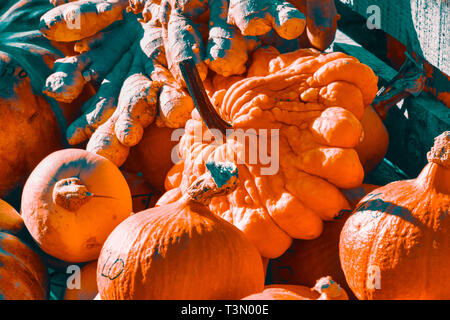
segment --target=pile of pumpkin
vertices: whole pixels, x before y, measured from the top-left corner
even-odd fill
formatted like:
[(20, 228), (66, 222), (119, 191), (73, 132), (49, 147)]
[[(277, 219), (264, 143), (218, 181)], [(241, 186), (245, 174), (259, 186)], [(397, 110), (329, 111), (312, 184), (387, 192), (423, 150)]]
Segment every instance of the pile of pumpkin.
[[(278, 0), (274, 6), (258, 0), (200, 1), (81, 0), (68, 3), (59, 0), (41, 19), (43, 35), (67, 52), (67, 57), (48, 59), (51, 70), (44, 79), (44, 92), (58, 102), (68, 123), (67, 138), (76, 148), (56, 148), (31, 169), (21, 190), (20, 214), (6, 202), (0, 202), (0, 297), (6, 299), (48, 299), (50, 286), (49, 269), (64, 271), (74, 265), (81, 267), (80, 287), (64, 283), (64, 299), (295, 299), (449, 299), (450, 276), (444, 266), (450, 250), (450, 223), (447, 217), (450, 205), (450, 132), (444, 132), (427, 155), (429, 162), (417, 178), (379, 186), (363, 184), (364, 177), (383, 159), (387, 145), (387, 133), (371, 105), (379, 90), (375, 73), (355, 58), (339, 52), (323, 53), (334, 35), (336, 17), (328, 1), (310, 1), (312, 6), (321, 4), (330, 21), (328, 32), (320, 33), (303, 7), (304, 15), (288, 2)], [(266, 141), (266, 152), (279, 166), (269, 174), (273, 162), (248, 160), (251, 146), (227, 131), (254, 131), (256, 139)], [(78, 20), (66, 18), (74, 7), (81, 12), (81, 28), (74, 28)], [(170, 136), (179, 126), (185, 129), (177, 146)], [(73, 106), (81, 106), (79, 118), (66, 112)], [(228, 3), (230, 15), (212, 14)], [(276, 133), (275, 140), (262, 139), (264, 130)], [(79, 98), (86, 86), (92, 84), (93, 94)], [(203, 41), (212, 44), (205, 59)], [(28, 77), (11, 74), (26, 84)], [(207, 28), (204, 33), (194, 31), (196, 26)], [(299, 46), (307, 38), (309, 43), (306, 49)], [(219, 32), (208, 24), (229, 30)], [(173, 163), (173, 146), (179, 161)], [(244, 4), (256, 10), (247, 13)], [(231, 39), (241, 39), (235, 47)]]

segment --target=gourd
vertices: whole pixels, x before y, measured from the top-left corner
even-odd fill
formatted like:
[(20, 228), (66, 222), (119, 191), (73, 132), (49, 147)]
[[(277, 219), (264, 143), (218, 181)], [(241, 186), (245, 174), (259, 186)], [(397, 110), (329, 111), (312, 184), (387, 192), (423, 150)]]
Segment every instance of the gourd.
[(86, 262), (96, 259), (107, 236), (120, 222), (129, 216), (132, 211), (132, 200), (130, 190), (125, 179), (117, 167), (107, 159), (84, 150), (70, 148), (57, 151), (49, 155), (38, 164), (26, 181), (23, 191), (21, 206), (21, 214), (31, 235), (43, 251), (58, 259), (69, 262)]
[[(189, 61), (183, 63), (187, 83), (197, 109), (192, 113), (193, 118), (188, 121), (178, 149), (182, 164), (177, 164), (175, 171), (170, 171), (166, 180), (168, 195), (161, 198), (159, 204), (169, 203), (185, 192), (186, 188), (204, 171), (204, 161), (229, 159), (237, 164), (241, 174), (241, 182), (235, 190), (227, 196), (216, 198), (210, 204), (211, 211), (234, 224), (254, 242), (263, 257), (276, 258), (285, 252), (294, 239), (316, 239), (322, 232), (324, 220), (331, 220), (343, 209), (351, 209), (339, 188), (352, 188), (361, 184), (364, 176), (363, 168), (354, 147), (359, 144), (362, 134), (361, 118), (365, 107), (371, 103), (377, 92), (377, 78), (371, 69), (354, 58), (339, 52), (324, 54), (312, 49), (301, 49), (294, 52), (279, 55), (269, 63), (270, 74), (263, 76), (257, 76), (240, 80), (231, 85), (218, 106), (212, 106)], [(267, 164), (249, 159), (252, 143), (239, 142), (238, 130), (251, 132), (255, 139), (261, 143), (267, 140), (267, 149), (272, 155), (273, 169)], [(227, 129), (234, 133), (227, 136)]]
[(206, 167), (210, 170), (196, 180), (182, 198), (171, 204), (145, 210), (131, 216), (114, 229), (104, 244), (98, 261), (97, 282), (101, 300), (112, 300), (209, 299), (240, 299), (252, 293), (262, 291), (264, 284), (264, 272), (262, 260), (255, 246), (235, 226), (211, 213), (206, 205), (214, 196), (227, 193), (236, 186), (238, 179), (237, 167), (227, 163), (209, 163)]
[(450, 295), (450, 277), (445, 267), (450, 251), (450, 222), (448, 215), (450, 208), (450, 132), (446, 131), (436, 138), (434, 145), (427, 155), (428, 162), (416, 179), (396, 181), (374, 190), (361, 200), (354, 212), (346, 222), (340, 236), (339, 248), (341, 264), (348, 284), (358, 299), (447, 299)]

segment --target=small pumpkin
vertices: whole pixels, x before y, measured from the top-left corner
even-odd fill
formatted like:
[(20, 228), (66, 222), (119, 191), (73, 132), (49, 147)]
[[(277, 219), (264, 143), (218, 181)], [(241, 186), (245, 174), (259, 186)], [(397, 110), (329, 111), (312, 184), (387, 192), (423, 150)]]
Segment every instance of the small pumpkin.
[(98, 293), (96, 280), (97, 278), (97, 259), (84, 265), (81, 269), (79, 275), (80, 277), (79, 288), (73, 288), (66, 286), (64, 296), (64, 300), (93, 300)]
[(63, 149), (50, 154), (38, 164), (29, 177), (24, 187), (22, 198), (21, 213), (28, 230), (41, 249), (50, 255), (58, 259), (69, 262), (87, 262), (97, 258), (102, 246), (108, 235), (119, 223), (129, 216), (132, 211), (132, 200), (130, 190), (125, 179), (118, 168), (110, 161), (100, 156), (81, 149)]
[(0, 300), (46, 300), (48, 293), (48, 276), (47, 269), (40, 256), (22, 239), (22, 235), (25, 230), (25, 226), (21, 217), (14, 208), (4, 201), (0, 199)]
[(144, 132), (142, 139), (137, 145), (130, 150), (130, 154), (122, 167), (125, 170), (133, 172), (142, 172), (144, 178), (159, 192), (164, 192), (164, 183), (166, 175), (174, 163), (173, 158), (174, 152), (178, 143), (179, 136), (176, 131), (183, 132), (183, 129), (176, 129), (165, 127), (159, 127), (155, 124), (151, 124)]
[(237, 183), (237, 168), (232, 165), (211, 162), (208, 166), (209, 171), (196, 180), (181, 198), (173, 204), (152, 208), (132, 215), (119, 225), (110, 235), (103, 246), (98, 262), (97, 283), (101, 300), (138, 300), (183, 299), (194, 300), (198, 299), (217, 300), (240, 299), (250, 294), (261, 291), (264, 286), (264, 272), (262, 259), (255, 246), (235, 226), (211, 213), (205, 204), (215, 195), (224, 194), (235, 187)]
[(361, 200), (354, 212), (346, 222), (341, 232), (339, 246), (341, 264), (348, 284), (358, 299), (448, 299), (450, 295), (450, 275), (446, 267), (448, 263), (450, 251), (450, 220), (448, 216), (450, 209), (450, 130), (436, 138), (433, 147), (427, 155), (428, 163), (416, 179), (396, 181), (374, 190)]
[(145, 178), (143, 178), (141, 173), (135, 173), (122, 170), (121, 171), (125, 178), (131, 191), (133, 208), (133, 212), (139, 212), (152, 207), (155, 205), (157, 200), (160, 195), (148, 182)]
[(348, 296), (345, 290), (340, 287), (330, 276), (319, 278), (313, 288), (299, 285), (280, 285), (282, 284), (267, 285), (262, 292), (253, 294), (241, 300), (348, 300)]

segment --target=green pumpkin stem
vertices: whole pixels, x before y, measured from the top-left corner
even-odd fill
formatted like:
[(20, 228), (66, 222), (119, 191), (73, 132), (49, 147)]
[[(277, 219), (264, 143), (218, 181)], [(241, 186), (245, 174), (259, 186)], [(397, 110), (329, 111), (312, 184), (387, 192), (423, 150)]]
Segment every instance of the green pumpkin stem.
[(202, 175), (191, 185), (187, 191), (187, 197), (192, 201), (208, 205), (212, 197), (216, 196), (225, 195), (235, 189), (238, 183), (238, 171), (236, 165), (230, 162), (225, 163), (213, 162), (208, 162), (206, 165), (208, 171)]

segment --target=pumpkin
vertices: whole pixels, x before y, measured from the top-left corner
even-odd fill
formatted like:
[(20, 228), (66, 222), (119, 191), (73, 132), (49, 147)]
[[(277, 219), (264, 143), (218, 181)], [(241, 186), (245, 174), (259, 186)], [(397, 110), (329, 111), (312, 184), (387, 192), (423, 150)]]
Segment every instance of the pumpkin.
[(152, 208), (132, 215), (119, 225), (110, 235), (103, 246), (98, 262), (97, 283), (101, 300), (149, 300), (182, 299), (195, 300), (199, 299), (214, 300), (240, 299), (250, 294), (261, 291), (264, 286), (264, 272), (262, 260), (256, 248), (239, 229), (210, 212), (206, 205), (213, 196), (227, 192), (237, 185), (237, 169), (233, 164), (208, 163), (209, 171), (196, 180), (179, 201), (168, 205)]
[[(204, 163), (208, 161), (233, 161), (237, 164), (241, 177), (240, 183), (230, 195), (214, 198), (210, 205), (211, 211), (237, 226), (254, 242), (263, 257), (275, 258), (284, 253), (291, 244), (293, 239), (315, 239), (321, 234), (324, 220), (331, 220), (343, 209), (351, 209), (340, 188), (352, 188), (361, 184), (364, 176), (364, 171), (354, 147), (359, 143), (363, 133), (360, 121), (365, 107), (371, 103), (377, 92), (377, 78), (371, 69), (354, 58), (339, 52), (326, 54), (310, 49), (301, 49), (296, 51), (279, 55), (269, 63), (270, 73), (265, 76), (256, 76), (235, 82), (227, 91), (219, 107), (212, 106), (206, 93), (202, 92), (201, 81), (194, 78), (195, 68), (189, 62), (183, 62), (189, 90), (199, 111), (194, 110), (192, 119), (187, 122), (178, 150), (183, 165), (177, 164), (184, 171), (180, 176), (178, 170), (169, 171), (166, 186), (171, 196), (163, 196), (157, 203), (163, 204), (176, 199), (205, 171)], [(251, 161), (252, 147), (259, 144), (265, 148)], [(173, 172), (182, 179), (172, 179)], [(249, 143), (244, 142), (252, 138), (256, 139)], [(227, 135), (226, 129), (233, 131)]]
[(127, 182), (131, 192), (132, 200), (133, 212), (139, 212), (152, 207), (155, 205), (159, 195), (149, 183), (143, 178), (141, 173), (134, 173), (121, 170)]
[(48, 276), (47, 269), (41, 258), (22, 238), (22, 234), (26, 230), (21, 216), (16, 212), (14, 208), (4, 201), (0, 199), (0, 300), (43, 300), (47, 298), (48, 290)]
[[(339, 250), (339, 242), (340, 234), (345, 222), (351, 216), (351, 210), (343, 211), (332, 221), (328, 221), (324, 222), (324, 228), (322, 233), (318, 238), (311, 240), (294, 240), (293, 243), (283, 255), (276, 259), (270, 260), (270, 266), (273, 284), (284, 284), (314, 286), (316, 280), (325, 275), (329, 275), (339, 283), (352, 298), (354, 298), (351, 291), (346, 282), (345, 277), (340, 265)], [(380, 186), (364, 184), (356, 188), (343, 190), (344, 195), (349, 202), (352, 209), (367, 194)]]
[(319, 278), (313, 288), (299, 285), (281, 285), (279, 284), (267, 285), (262, 292), (253, 294), (241, 300), (348, 300), (348, 296), (345, 290), (340, 287), (330, 276)]
[(74, 288), (67, 286), (64, 293), (64, 300), (93, 300), (98, 293), (96, 280), (97, 278), (97, 259), (82, 266), (79, 275), (80, 276), (79, 287), (74, 287)]
[(450, 209), (450, 130), (435, 138), (435, 144), (427, 155), (428, 162), (416, 179), (396, 181), (374, 190), (361, 200), (354, 212), (346, 222), (341, 232), (339, 246), (341, 264), (348, 284), (358, 299), (448, 299), (450, 295), (450, 276), (446, 267), (450, 251), (450, 220), (448, 216)]
[(174, 129), (165, 127), (159, 127), (154, 124), (147, 127), (139, 144), (132, 148), (131, 148), (129, 157), (122, 167), (125, 170), (133, 172), (142, 172), (143, 176), (147, 182), (159, 192), (164, 193), (164, 184), (166, 176), (168, 172), (174, 164), (173, 156), (178, 142), (179, 136), (176, 135), (178, 129)]
[(21, 213), (28, 230), (41, 249), (50, 255), (58, 259), (69, 262), (84, 262), (95, 260), (98, 256), (103, 243), (110, 232), (132, 212), (132, 200), (130, 191), (126, 181), (118, 168), (107, 159), (80, 149), (63, 149), (50, 154), (38, 164), (29, 177), (24, 186), (21, 205)]

